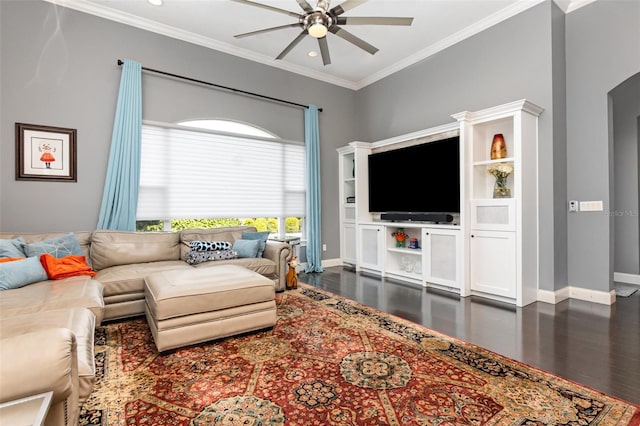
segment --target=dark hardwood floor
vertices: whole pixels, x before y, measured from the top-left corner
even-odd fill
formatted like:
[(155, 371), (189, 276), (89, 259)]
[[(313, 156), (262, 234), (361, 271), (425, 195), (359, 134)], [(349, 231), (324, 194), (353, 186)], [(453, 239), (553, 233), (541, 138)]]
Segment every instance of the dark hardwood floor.
[(616, 303), (610, 306), (577, 300), (566, 300), (555, 305), (537, 302), (522, 308), (474, 296), (463, 298), (448, 292), (430, 289), (359, 273), (344, 267), (330, 267), (321, 273), (299, 274), (300, 281), (359, 302), (363, 304), (406, 319), (453, 337), (469, 342), (633, 403), (640, 404), (640, 291), (626, 298), (618, 297)]

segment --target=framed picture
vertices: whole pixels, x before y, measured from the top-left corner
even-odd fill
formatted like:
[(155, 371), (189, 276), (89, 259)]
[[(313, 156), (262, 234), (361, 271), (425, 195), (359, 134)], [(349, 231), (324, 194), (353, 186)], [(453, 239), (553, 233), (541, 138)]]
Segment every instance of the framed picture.
[(16, 180), (39, 180), (69, 182), (77, 182), (76, 129), (72, 129), (21, 123), (15, 123), (16, 153)]

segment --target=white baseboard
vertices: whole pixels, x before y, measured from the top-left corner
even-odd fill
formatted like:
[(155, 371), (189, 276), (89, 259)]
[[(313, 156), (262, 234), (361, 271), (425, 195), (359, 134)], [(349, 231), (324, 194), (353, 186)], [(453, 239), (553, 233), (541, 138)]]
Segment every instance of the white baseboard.
[(542, 290), (538, 290), (537, 299), (539, 301), (554, 304), (558, 303), (569, 298), (587, 301), (607, 305), (612, 305), (616, 300), (616, 295), (614, 289), (608, 292), (586, 289), (578, 287), (568, 286), (555, 291)]
[(640, 285), (640, 275), (624, 273), (614, 272), (614, 273), (613, 277), (615, 282), (625, 283), (630, 284), (636, 285)]
[(330, 259), (322, 260), (322, 262), (321, 263), (323, 268), (328, 267), (342, 266), (343, 264), (342, 260), (339, 258), (335, 258), (337, 259)]
[[(335, 259), (326, 259), (321, 261), (321, 266), (324, 268), (339, 266), (342, 266), (343, 264), (342, 260), (339, 258)], [(307, 268), (307, 264), (306, 262), (302, 262), (297, 269), (299, 271), (303, 271)]]
[(569, 298), (570, 292), (569, 287), (565, 287), (557, 291), (539, 290), (538, 291), (537, 301), (553, 304), (556, 304), (560, 302)]

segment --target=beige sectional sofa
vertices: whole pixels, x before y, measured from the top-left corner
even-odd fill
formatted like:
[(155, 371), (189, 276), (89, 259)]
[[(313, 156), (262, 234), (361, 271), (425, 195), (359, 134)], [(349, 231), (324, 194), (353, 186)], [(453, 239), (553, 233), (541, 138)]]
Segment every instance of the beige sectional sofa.
[[(236, 227), (145, 233), (102, 230), (74, 233), (87, 262), (97, 273), (95, 277), (81, 276), (38, 282), (14, 289), (0, 291), (0, 403), (52, 390), (53, 397), (46, 425), (64, 425), (77, 423), (79, 406), (91, 393), (95, 379), (95, 368), (93, 354), (94, 328), (104, 320), (112, 320), (141, 315), (145, 312), (144, 278), (154, 272), (194, 268), (214, 268), (220, 265), (239, 265), (261, 274), (274, 282), (276, 291), (285, 291), (287, 260), (291, 255), (291, 247), (285, 243), (266, 241), (263, 257), (208, 261), (192, 265), (185, 261), (191, 241), (228, 241), (232, 243), (242, 238), (244, 232), (256, 232), (255, 227), (240, 226)], [(14, 239), (22, 236), (27, 244), (62, 236), (69, 233), (0, 233), (0, 239)]]

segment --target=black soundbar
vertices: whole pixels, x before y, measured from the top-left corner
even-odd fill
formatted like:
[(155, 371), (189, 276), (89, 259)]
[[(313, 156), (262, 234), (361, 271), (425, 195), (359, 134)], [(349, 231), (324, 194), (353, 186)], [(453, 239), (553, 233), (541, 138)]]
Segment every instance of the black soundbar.
[(454, 219), (453, 215), (445, 213), (425, 213), (403, 212), (391, 212), (387, 213), (381, 213), (381, 220), (396, 221), (408, 221), (445, 223), (452, 222)]

